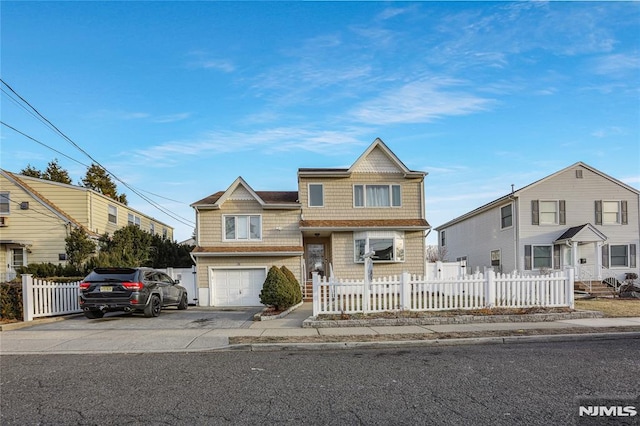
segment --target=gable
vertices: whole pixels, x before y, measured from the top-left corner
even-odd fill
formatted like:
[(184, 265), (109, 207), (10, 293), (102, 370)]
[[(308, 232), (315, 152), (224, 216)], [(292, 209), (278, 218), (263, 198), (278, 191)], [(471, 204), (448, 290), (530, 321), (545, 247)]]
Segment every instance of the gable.
[(380, 147), (375, 147), (367, 156), (360, 159), (352, 168), (352, 172), (359, 173), (405, 173), (399, 166), (398, 163), (390, 158), (388, 154), (383, 151)]
[(253, 194), (249, 191), (246, 187), (239, 185), (231, 193), (226, 200), (233, 201), (257, 201)]

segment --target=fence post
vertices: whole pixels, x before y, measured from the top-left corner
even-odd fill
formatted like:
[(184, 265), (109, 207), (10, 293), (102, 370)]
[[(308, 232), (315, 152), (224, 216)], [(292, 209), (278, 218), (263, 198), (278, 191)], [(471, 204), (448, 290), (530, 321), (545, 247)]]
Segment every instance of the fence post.
[(411, 310), (411, 298), (412, 290), (411, 292), (410, 274), (406, 271), (402, 273), (400, 280), (401, 302), (401, 310)]
[(320, 287), (319, 289), (320, 283), (319, 276), (318, 272), (312, 272), (312, 296), (313, 316), (315, 317), (319, 314), (320, 308)]
[(566, 283), (565, 291), (566, 297), (566, 302), (568, 302), (570, 309), (575, 309), (574, 294), (574, 285), (575, 273), (573, 268), (568, 268), (566, 271), (566, 278), (567, 276)]
[(33, 274), (22, 274), (22, 287), (23, 309), (23, 319), (25, 322), (33, 320), (33, 303), (34, 305), (33, 296)]
[(489, 308), (493, 308), (495, 305), (496, 292), (495, 283), (495, 272), (491, 269), (485, 269), (485, 278), (484, 282), (486, 287), (485, 288), (485, 307)]

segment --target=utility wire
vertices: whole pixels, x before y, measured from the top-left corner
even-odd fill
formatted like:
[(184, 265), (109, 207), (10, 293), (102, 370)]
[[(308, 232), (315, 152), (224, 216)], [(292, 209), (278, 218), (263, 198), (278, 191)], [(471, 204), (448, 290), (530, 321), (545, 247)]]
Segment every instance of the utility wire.
[(25, 104), (52, 129), (86, 156), (94, 163), (103, 169), (115, 179), (148, 203), (175, 220), (187, 226), (195, 226), (195, 223), (189, 219), (183, 218), (171, 212), (141, 193), (111, 172), (98, 161), (63, 132), (49, 120), (45, 117), (33, 106), (25, 99), (13, 89), (10, 85), (0, 78), (0, 82), (3, 84), (16, 96)]
[[(55, 152), (68, 159), (85, 167), (89, 168), (90, 166), (65, 154), (46, 144), (17, 129), (14, 127), (0, 120), (0, 124), (6, 127), (40, 145)], [(135, 188), (139, 191), (147, 193), (156, 197), (181, 204), (187, 204), (182, 201), (176, 200), (166, 197), (139, 188)]]

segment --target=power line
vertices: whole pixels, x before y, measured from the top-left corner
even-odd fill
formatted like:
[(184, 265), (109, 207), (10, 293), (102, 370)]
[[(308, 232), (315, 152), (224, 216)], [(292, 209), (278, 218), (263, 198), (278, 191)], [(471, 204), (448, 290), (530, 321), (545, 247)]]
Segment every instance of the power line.
[(39, 117), (52, 129), (60, 136), (67, 141), (110, 175), (119, 182), (123, 184), (127, 188), (151, 205), (168, 216), (181, 223), (188, 226), (195, 226), (195, 223), (189, 219), (183, 218), (166, 209), (144, 195), (111, 172), (98, 161), (63, 132), (49, 120), (45, 117), (33, 106), (25, 99), (13, 89), (10, 85), (0, 78), (0, 81), (16, 96), (34, 112)]

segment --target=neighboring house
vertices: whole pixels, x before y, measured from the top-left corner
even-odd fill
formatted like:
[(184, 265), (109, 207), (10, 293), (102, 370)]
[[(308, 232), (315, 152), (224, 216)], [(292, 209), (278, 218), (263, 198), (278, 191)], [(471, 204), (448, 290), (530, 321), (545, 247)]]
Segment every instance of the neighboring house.
[(304, 168), (298, 170), (298, 190), (285, 192), (255, 191), (240, 177), (225, 191), (218, 192), (192, 204), (196, 212), (197, 232), (197, 245), (192, 253), (196, 261), (200, 304), (214, 306), (260, 305), (259, 295), (268, 270), (272, 265), (288, 267), (302, 283), (310, 280), (313, 272), (344, 278), (361, 279), (364, 275), (364, 256), (366, 248), (374, 252), (375, 276), (400, 274), (404, 271), (425, 275), (425, 232), (431, 228), (425, 219), (424, 196), (424, 172), (409, 170), (379, 138), (348, 169)]
[(111, 234), (118, 229), (133, 224), (148, 232), (161, 235), (169, 239), (173, 239), (173, 228), (95, 191), (85, 188), (16, 174), (0, 169), (0, 278), (5, 279), (15, 276), (16, 268), (31, 263), (43, 263), (66, 264), (66, 246), (65, 239), (73, 228), (83, 228), (93, 239), (105, 233)]
[(638, 246), (640, 242), (639, 217), (640, 192), (633, 188), (579, 161), (573, 165), (485, 205), (437, 227), (440, 248), (446, 251), (448, 260), (466, 260), (468, 273), (478, 267), (491, 267), (500, 272), (525, 271), (539, 272), (544, 270), (576, 267), (577, 281), (598, 280), (613, 276), (622, 281), (627, 272), (638, 272)]

